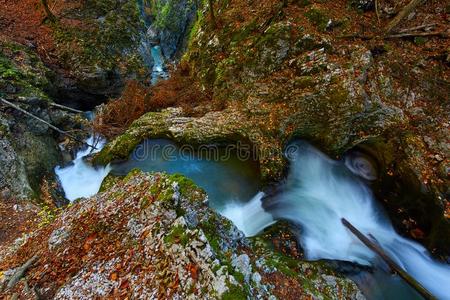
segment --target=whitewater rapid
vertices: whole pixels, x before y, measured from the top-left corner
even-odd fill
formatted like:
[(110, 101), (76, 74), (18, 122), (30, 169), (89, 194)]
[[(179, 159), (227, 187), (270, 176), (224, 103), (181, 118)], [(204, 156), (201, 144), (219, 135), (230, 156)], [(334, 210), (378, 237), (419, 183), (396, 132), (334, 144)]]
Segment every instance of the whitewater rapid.
[(289, 175), (279, 194), (264, 200), (260, 193), (251, 202), (239, 207), (229, 206), (221, 213), (230, 219), (248, 236), (253, 236), (277, 220), (287, 220), (302, 227), (298, 239), (308, 260), (327, 259), (349, 261), (365, 265), (373, 265), (377, 260), (375, 254), (358, 240), (341, 222), (341, 218), (345, 218), (365, 235), (371, 234), (387, 253), (406, 271), (440, 299), (450, 299), (450, 266), (434, 261), (425, 248), (419, 244), (404, 238), (397, 234), (383, 211), (377, 204), (369, 188), (364, 181), (352, 173), (343, 162), (332, 160), (305, 142), (298, 142), (289, 146), (288, 157), (291, 163)]
[(103, 148), (106, 142), (103, 138), (92, 135), (84, 142), (89, 145), (94, 145), (96, 149), (87, 146), (76, 153), (76, 157), (69, 165), (64, 167), (58, 166), (54, 169), (56, 174), (67, 199), (73, 201), (79, 198), (94, 196), (99, 190), (103, 179), (108, 175), (111, 170), (110, 165), (103, 167), (102, 166), (94, 167), (85, 161), (85, 158), (90, 155), (98, 152)]

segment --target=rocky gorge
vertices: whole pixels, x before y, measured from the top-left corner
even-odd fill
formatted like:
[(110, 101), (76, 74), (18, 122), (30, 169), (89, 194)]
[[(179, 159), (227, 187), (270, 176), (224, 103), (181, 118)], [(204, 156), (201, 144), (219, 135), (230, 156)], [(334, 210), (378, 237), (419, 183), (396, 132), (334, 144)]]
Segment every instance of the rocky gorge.
[[(270, 198), (279, 194), (278, 187), (293, 169), (285, 155), (286, 144), (295, 139), (307, 140), (331, 157), (345, 162), (349, 169), (358, 168), (361, 158), (373, 168), (365, 181), (388, 214), (397, 232), (421, 243), (439, 260), (448, 262), (450, 229), (449, 210), (449, 78), (448, 5), (443, 1), (432, 1), (416, 7), (394, 32), (381, 32), (409, 1), (245, 1), (142, 0), (136, 1), (55, 1), (51, 9), (58, 18), (56, 23), (47, 20), (40, 1), (26, 0), (35, 10), (1, 0), (0, 26), (0, 97), (68, 133), (59, 132), (4, 103), (0, 104), (0, 201), (14, 203), (14, 210), (27, 209), (39, 211), (35, 223), (0, 247), (0, 290), (7, 298), (70, 299), (110, 298), (175, 299), (194, 298), (213, 299), (362, 299), (370, 296), (348, 278), (368, 267), (325, 260), (307, 261), (296, 238), (303, 231), (290, 223), (275, 224), (254, 237), (247, 237), (231, 222), (207, 205), (211, 200), (199, 183), (177, 174), (143, 172), (134, 170), (125, 176), (110, 174), (103, 182), (98, 194), (68, 203), (54, 173), (54, 166), (68, 164), (91, 131), (89, 120), (75, 110), (90, 111), (100, 105), (96, 122), (101, 122), (111, 103), (126, 101), (125, 87), (131, 80), (148, 87), (148, 94), (142, 95), (144, 105), (152, 104), (118, 134), (112, 135), (104, 148), (86, 161), (94, 168), (126, 162), (137, 146), (149, 139), (166, 139), (198, 149), (202, 144), (222, 148), (235, 144), (237, 151), (244, 149), (254, 157), (263, 190)], [(168, 84), (152, 87), (150, 83), (155, 64), (151, 51), (154, 46), (160, 47), (165, 69), (170, 69)], [(187, 90), (198, 92), (202, 101), (161, 103), (158, 97), (186, 98)], [(186, 87), (179, 83), (179, 73), (188, 78)]]

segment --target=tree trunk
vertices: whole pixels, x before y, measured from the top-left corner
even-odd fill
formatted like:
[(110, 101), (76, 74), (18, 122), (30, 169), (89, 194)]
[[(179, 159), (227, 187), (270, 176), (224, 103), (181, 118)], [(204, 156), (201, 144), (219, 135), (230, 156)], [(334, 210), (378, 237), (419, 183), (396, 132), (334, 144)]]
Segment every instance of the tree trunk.
[(209, 0), (209, 5), (211, 20), (213, 27), (214, 28), (216, 28), (217, 27), (215, 15), (214, 10), (214, 0)]
[(56, 17), (55, 16), (51, 11), (49, 8), (48, 3), (48, 1), (46, 0), (41, 0), (42, 4), (44, 7), (44, 9), (46, 13), (47, 17), (51, 22), (55, 22), (56, 21)]

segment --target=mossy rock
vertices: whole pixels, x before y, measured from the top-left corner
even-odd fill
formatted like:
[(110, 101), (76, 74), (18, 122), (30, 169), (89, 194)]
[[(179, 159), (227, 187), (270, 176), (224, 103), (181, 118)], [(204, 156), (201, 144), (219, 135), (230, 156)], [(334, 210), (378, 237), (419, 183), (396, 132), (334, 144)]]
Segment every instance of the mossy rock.
[(43, 100), (49, 100), (46, 92), (52, 89), (48, 77), (53, 77), (52, 72), (47, 68), (44, 65), (37, 55), (32, 51), (24, 46), (12, 42), (0, 41), (0, 93), (6, 94), (10, 94), (15, 97), (37, 97)]
[(326, 13), (322, 10), (318, 8), (314, 7), (312, 7), (304, 14), (307, 19), (313, 24), (321, 31), (325, 31), (329, 20), (330, 20)]

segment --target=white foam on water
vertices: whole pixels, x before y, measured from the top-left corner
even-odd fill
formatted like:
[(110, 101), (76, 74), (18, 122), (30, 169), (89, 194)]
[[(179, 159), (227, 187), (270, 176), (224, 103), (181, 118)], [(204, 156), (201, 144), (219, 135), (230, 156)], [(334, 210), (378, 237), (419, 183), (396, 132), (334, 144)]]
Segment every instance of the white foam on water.
[(232, 201), (226, 205), (224, 209), (220, 213), (220, 214), (232, 221), (246, 236), (253, 236), (257, 234), (265, 228), (270, 225), (276, 222), (273, 218), (272, 215), (264, 211), (261, 204), (261, 200), (265, 195), (263, 192), (259, 192), (255, 197), (248, 202), (244, 204), (236, 201)]
[(56, 166), (55, 172), (65, 193), (66, 198), (71, 201), (83, 197), (89, 197), (95, 195), (99, 190), (103, 180), (111, 170), (111, 166), (101, 167), (95, 167), (85, 162), (84, 158), (89, 155), (100, 151), (104, 146), (106, 142), (103, 138), (97, 138), (92, 135), (85, 142), (90, 145), (95, 145), (96, 149), (89, 147), (84, 148), (77, 152), (75, 159), (68, 166), (64, 167)]
[(260, 194), (247, 204), (238, 206), (233, 204), (222, 213), (234, 222), (246, 235), (251, 236), (273, 223), (274, 218), (288, 220), (301, 226), (302, 230), (298, 238), (309, 260), (328, 259), (350, 261), (365, 265), (375, 264), (375, 254), (358, 240), (341, 222), (341, 218), (345, 218), (365, 235), (371, 234), (386, 252), (404, 269), (439, 299), (450, 299), (450, 267), (434, 260), (422, 245), (404, 238), (396, 233), (384, 212), (377, 204), (369, 188), (365, 183), (345, 168), (344, 163), (332, 160), (305, 142), (299, 142), (292, 145), (295, 151), (289, 151), (291, 162), (290, 173), (280, 195), (262, 202)]

